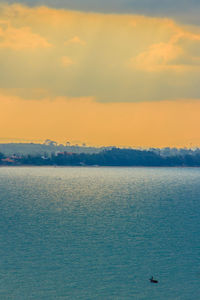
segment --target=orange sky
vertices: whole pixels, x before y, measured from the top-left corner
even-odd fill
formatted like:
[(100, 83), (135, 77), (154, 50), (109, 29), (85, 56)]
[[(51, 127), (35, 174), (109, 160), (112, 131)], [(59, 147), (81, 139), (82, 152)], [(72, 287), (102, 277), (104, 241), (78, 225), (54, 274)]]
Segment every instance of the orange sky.
[(85, 142), (90, 145), (109, 145), (141, 147), (156, 147), (175, 146), (180, 147), (184, 145), (188, 147), (199, 145), (200, 137), (200, 120), (199, 116), (200, 106), (200, 100), (193, 100), (189, 101), (185, 100), (135, 103), (99, 103), (87, 98), (73, 99), (57, 98), (53, 100), (25, 100), (15, 97), (4, 96), (0, 98), (0, 128), (6, 128), (1, 131), (2, 142), (11, 138), (37, 141), (49, 138), (64, 144), (66, 141)]

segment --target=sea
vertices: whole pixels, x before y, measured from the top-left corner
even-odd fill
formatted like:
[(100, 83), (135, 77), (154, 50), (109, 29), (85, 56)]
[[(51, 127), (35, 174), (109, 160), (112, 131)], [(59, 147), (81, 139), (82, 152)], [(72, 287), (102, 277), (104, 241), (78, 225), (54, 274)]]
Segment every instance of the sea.
[[(111, 299), (122, 300), (130, 299), (141, 300), (195, 300), (200, 299), (200, 168), (183, 168), (85, 167), (0, 167), (0, 299), (18, 300), (41, 299), (60, 299), (107, 300)], [(152, 275), (159, 283), (149, 282)]]

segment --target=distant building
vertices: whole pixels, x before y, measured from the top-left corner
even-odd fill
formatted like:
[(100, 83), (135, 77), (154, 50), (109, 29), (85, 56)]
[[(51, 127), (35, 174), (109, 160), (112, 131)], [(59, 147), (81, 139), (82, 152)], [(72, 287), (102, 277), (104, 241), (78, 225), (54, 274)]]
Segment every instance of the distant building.
[(3, 162), (8, 163), (14, 163), (15, 161), (13, 159), (9, 158), (5, 158), (0, 160)]

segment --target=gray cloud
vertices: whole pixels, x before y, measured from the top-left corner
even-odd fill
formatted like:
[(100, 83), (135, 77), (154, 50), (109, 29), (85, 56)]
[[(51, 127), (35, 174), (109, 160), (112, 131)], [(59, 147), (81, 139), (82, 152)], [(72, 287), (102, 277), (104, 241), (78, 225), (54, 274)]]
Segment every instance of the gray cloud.
[(149, 15), (151, 16), (170, 17), (175, 19), (178, 21), (190, 24), (195, 24), (200, 25), (200, 20), (199, 16), (200, 12), (200, 0), (166, 0), (164, 1), (156, 0), (96, 0), (35, 0), (8, 0), (5, 2), (10, 4), (18, 2), (16, 3), (26, 4), (31, 6), (44, 5), (56, 8), (64, 8), (72, 10), (90, 11), (94, 12), (113, 13), (128, 13)]

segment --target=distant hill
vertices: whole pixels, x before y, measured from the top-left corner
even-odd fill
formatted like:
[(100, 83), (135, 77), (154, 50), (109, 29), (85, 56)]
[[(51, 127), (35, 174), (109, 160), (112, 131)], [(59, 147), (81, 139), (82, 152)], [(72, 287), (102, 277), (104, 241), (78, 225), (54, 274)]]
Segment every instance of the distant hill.
[[(104, 150), (110, 150), (116, 147), (111, 146), (109, 147), (93, 147), (74, 145), (70, 145), (70, 143), (67, 145), (57, 144), (55, 141), (47, 140), (43, 143), (4, 143), (0, 144), (0, 152), (5, 154), (6, 156), (10, 156), (15, 154), (18, 155), (44, 155), (51, 156), (53, 152), (55, 154), (59, 152), (68, 152), (80, 154), (80, 153), (93, 154), (98, 153)], [(200, 149), (198, 148), (193, 149), (183, 148), (171, 148), (168, 147), (164, 148), (150, 148), (147, 150), (155, 153), (161, 156), (166, 157), (174, 156), (193, 155), (200, 154)], [(134, 150), (131, 147), (130, 149)], [(148, 149), (144, 149), (142, 150), (146, 150)]]
[(15, 154), (18, 155), (45, 155), (49, 156), (53, 153), (62, 152), (83, 153), (91, 154), (96, 153), (98, 153), (105, 149), (111, 149), (111, 147), (103, 147), (99, 148), (95, 147), (80, 146), (76, 145), (69, 145), (65, 146), (63, 145), (59, 145), (52, 141), (48, 140), (49, 141), (43, 144), (33, 143), (8, 143), (0, 144), (0, 152), (5, 154), (6, 156), (10, 156)]

